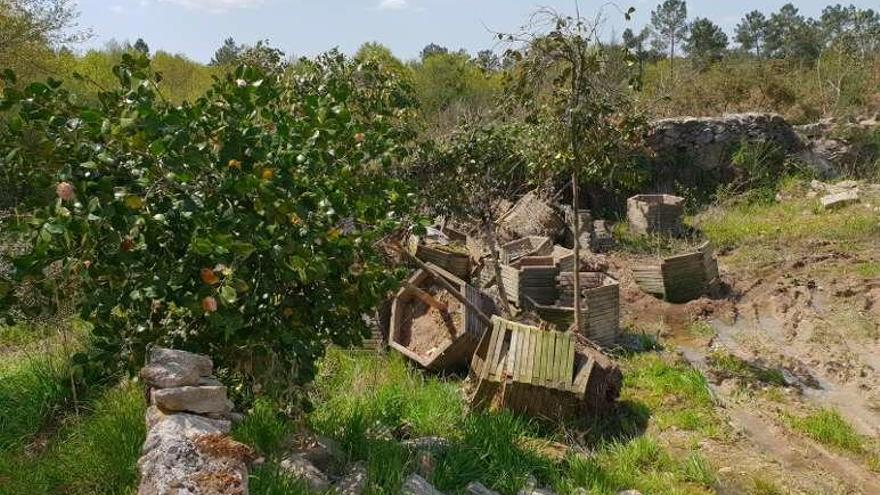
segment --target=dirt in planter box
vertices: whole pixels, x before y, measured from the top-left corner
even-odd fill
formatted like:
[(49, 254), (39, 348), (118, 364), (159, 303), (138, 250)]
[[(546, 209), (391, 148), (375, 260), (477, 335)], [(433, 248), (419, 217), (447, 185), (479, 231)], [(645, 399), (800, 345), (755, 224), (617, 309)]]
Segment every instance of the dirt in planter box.
[(427, 305), (418, 299), (414, 299), (404, 308), (403, 323), (401, 330), (401, 339), (409, 350), (425, 357), (433, 357), (447, 347), (461, 331), (463, 323), (462, 306), (460, 302), (446, 290), (431, 287), (424, 290), (432, 295), (439, 301), (447, 305), (448, 309), (448, 317), (444, 319), (444, 315), (438, 310)]

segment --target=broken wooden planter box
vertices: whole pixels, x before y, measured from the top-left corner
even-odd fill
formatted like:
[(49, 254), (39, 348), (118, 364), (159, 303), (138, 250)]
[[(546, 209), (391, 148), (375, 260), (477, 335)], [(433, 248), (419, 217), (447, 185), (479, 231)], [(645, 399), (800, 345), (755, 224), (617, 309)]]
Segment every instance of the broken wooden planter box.
[[(425, 303), (420, 297), (419, 290), (426, 291), (440, 288), (433, 280), (435, 276), (426, 270), (419, 270), (397, 294), (392, 305), (389, 345), (402, 354), (427, 369), (434, 371), (459, 369), (466, 367), (477, 346), (487, 329), (474, 312), (451, 295), (447, 299), (450, 314), (448, 319), (442, 318), (439, 311)], [(460, 293), (487, 315), (494, 313), (494, 305), (491, 298), (452, 274), (432, 264), (428, 264), (432, 269), (455, 287), (460, 288)], [(416, 327), (416, 321), (420, 317), (422, 322), (426, 318), (434, 318), (434, 328), (429, 324), (427, 329)], [(425, 342), (437, 344), (425, 350), (418, 347)], [(436, 332), (449, 332), (439, 336)], [(437, 322), (435, 316), (442, 319)]]
[(622, 375), (618, 367), (608, 358), (596, 350), (578, 343), (575, 335), (568, 332), (549, 331), (508, 321), (496, 316), (492, 319), (493, 327), (475, 353), (471, 366), (478, 384), (472, 401), (475, 406), (490, 407), (503, 407), (519, 413), (553, 418), (574, 417), (586, 412), (595, 413), (610, 409), (620, 394)]
[(503, 264), (510, 265), (525, 257), (546, 256), (552, 254), (554, 249), (553, 241), (549, 237), (541, 236), (529, 236), (512, 241), (501, 246), (500, 251), (500, 257)]
[(529, 257), (518, 260), (514, 265), (502, 265), (501, 270), (502, 281), (508, 301), (521, 308), (528, 306), (529, 300), (544, 304), (550, 304), (557, 299), (557, 293), (556, 281), (559, 271), (552, 257)]
[(639, 234), (652, 234), (656, 233), (679, 234), (683, 232), (684, 198), (665, 194), (643, 194), (627, 199), (627, 218), (632, 231)]
[(717, 260), (714, 256), (711, 244), (707, 242), (698, 247), (695, 252), (665, 258), (656, 264), (649, 264), (639, 265), (633, 268), (633, 274), (636, 282), (644, 292), (652, 294), (672, 303), (684, 303), (699, 298), (716, 286), (719, 281), (719, 274)]
[[(582, 312), (582, 328), (579, 332), (590, 341), (605, 348), (613, 347), (618, 341), (620, 330), (620, 307), (619, 282), (605, 273), (597, 272), (581, 272)], [(564, 272), (557, 277), (558, 298), (551, 303), (541, 302), (534, 299), (528, 299), (527, 309), (534, 311), (541, 319), (554, 325), (560, 331), (568, 330), (574, 324), (574, 273)]]
[(412, 254), (419, 259), (427, 263), (431, 263), (443, 269), (461, 279), (469, 279), (471, 268), (471, 258), (466, 246), (464, 245), (465, 240), (458, 240), (457, 236), (450, 236), (451, 243), (445, 246), (438, 243), (427, 243), (422, 239), (417, 236), (411, 236), (409, 244), (409, 249)]

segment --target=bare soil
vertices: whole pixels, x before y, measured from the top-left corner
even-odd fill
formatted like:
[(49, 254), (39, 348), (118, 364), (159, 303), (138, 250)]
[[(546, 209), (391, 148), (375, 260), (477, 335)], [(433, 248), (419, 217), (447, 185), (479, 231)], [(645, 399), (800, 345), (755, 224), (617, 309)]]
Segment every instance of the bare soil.
[[(880, 493), (880, 476), (858, 456), (834, 451), (789, 429), (783, 419), (785, 415), (820, 408), (835, 408), (861, 434), (876, 440), (880, 433), (880, 280), (859, 276), (855, 265), (880, 258), (880, 246), (844, 253), (821, 243), (791, 247), (779, 260), (744, 266), (726, 253), (720, 259), (725, 285), (716, 294), (682, 305), (669, 304), (643, 292), (636, 286), (629, 268), (639, 257), (621, 254), (611, 256), (611, 273), (620, 278), (624, 328), (657, 336), (664, 346), (676, 349), (691, 363), (710, 377), (705, 358), (711, 352), (721, 350), (763, 367), (781, 371), (787, 385), (772, 401), (760, 393), (743, 393), (742, 387), (728, 382), (711, 384), (724, 415), (738, 433), (732, 442), (706, 442), (705, 449), (719, 468), (720, 493), (753, 493), (746, 488), (758, 474), (778, 482), (792, 493)], [(694, 332), (698, 322), (715, 333)]]

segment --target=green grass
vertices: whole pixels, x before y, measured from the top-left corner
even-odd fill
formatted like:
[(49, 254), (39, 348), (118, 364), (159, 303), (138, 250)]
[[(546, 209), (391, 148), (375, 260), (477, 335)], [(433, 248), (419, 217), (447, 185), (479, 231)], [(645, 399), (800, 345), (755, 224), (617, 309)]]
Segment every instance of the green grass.
[(837, 411), (830, 409), (822, 409), (801, 417), (787, 416), (788, 424), (795, 430), (815, 440), (824, 445), (841, 450), (857, 454), (862, 454), (866, 452), (865, 441), (843, 417)]
[(752, 486), (749, 488), (748, 495), (784, 495), (785, 492), (773, 481), (761, 477), (757, 477), (752, 480)]
[(613, 235), (620, 249), (628, 253), (645, 255), (662, 256), (669, 256), (693, 251), (704, 241), (696, 236), (689, 236), (681, 237), (659, 234), (642, 235), (631, 231), (627, 222), (620, 222), (614, 225)]
[(818, 210), (816, 200), (803, 199), (774, 203), (736, 204), (731, 206), (714, 208), (699, 216), (696, 224), (717, 247), (738, 247), (774, 243), (779, 245), (816, 238), (817, 234), (827, 240), (842, 242), (870, 242), (880, 234), (880, 223), (875, 212), (860, 205), (856, 205), (829, 212)]
[(687, 330), (690, 335), (695, 337), (702, 338), (709, 338), (714, 337), (716, 333), (712, 325), (705, 321), (700, 320), (692, 323), (688, 326)]
[(19, 348), (36, 342), (45, 338), (49, 335), (48, 328), (44, 327), (35, 328), (27, 325), (4, 325), (0, 324), (0, 349), (5, 348)]
[(780, 370), (764, 367), (744, 360), (732, 354), (722, 351), (715, 351), (707, 356), (706, 360), (713, 374), (722, 379), (735, 379), (747, 383), (761, 383), (776, 386), (786, 386), (785, 378)]
[(856, 271), (861, 277), (868, 278), (875, 278), (880, 277), (880, 262), (866, 262), (860, 264), (856, 266)]
[(625, 381), (625, 385), (622, 396), (623, 400), (637, 400), (643, 402), (652, 411), (652, 420), (661, 430), (673, 427), (714, 437), (723, 434), (714, 413), (714, 406), (705, 377), (696, 369), (670, 355), (649, 353), (636, 355), (623, 360)]
[(44, 425), (61, 411), (70, 407), (72, 397), (67, 360), (60, 353), (51, 351), (42, 355), (19, 357), (12, 361), (8, 361), (0, 365), (0, 451), (21, 447), (37, 434)]
[(271, 457), (281, 454), (284, 447), (296, 431), (296, 426), (291, 420), (281, 413), (275, 403), (267, 399), (258, 399), (247, 413), (245, 420), (235, 426), (232, 432), (232, 437), (236, 440), (252, 447), (261, 455)]
[(20, 448), (4, 449), (0, 455), (0, 494), (49, 494), (62, 493), (76, 495), (85, 494), (116, 495), (136, 492), (137, 474), (136, 464), (146, 434), (144, 420), (145, 408), (142, 389), (135, 383), (125, 382), (119, 386), (110, 389), (100, 397), (88, 404), (88, 411), (77, 417), (71, 417), (54, 432), (46, 447), (35, 453), (27, 454)]
[[(542, 484), (565, 494), (580, 486), (593, 494), (612, 495), (623, 489), (637, 488), (647, 493), (709, 494), (715, 479), (714, 469), (693, 451), (679, 459), (671, 454), (658, 439), (644, 432), (655, 418), (673, 424), (676, 420), (666, 412), (695, 414), (694, 429), (709, 429), (712, 405), (704, 378), (696, 371), (661, 354), (645, 354), (623, 358), (628, 373), (620, 410), (608, 418), (578, 421), (562, 424), (540, 422), (506, 412), (468, 412), (457, 380), (429, 377), (409, 366), (399, 355), (382, 356), (331, 350), (321, 365), (312, 393), (314, 409), (306, 419), (312, 429), (337, 441), (349, 460), (366, 460), (368, 471), (368, 494), (399, 493), (405, 475), (416, 470), (415, 454), (401, 446), (400, 437), (441, 436), (451, 441), (448, 449), (438, 456), (430, 481), (445, 493), (460, 493), (469, 482), (479, 481), (505, 495), (515, 494), (532, 475)], [(273, 447), (289, 430), (270, 407), (236, 428), (235, 438)], [(271, 461), (252, 474), (251, 494), (303, 493), (300, 485), (280, 473)], [(582, 455), (571, 453), (562, 460), (542, 448), (573, 436), (587, 439)], [(649, 405), (640, 401), (641, 394), (650, 394)]]

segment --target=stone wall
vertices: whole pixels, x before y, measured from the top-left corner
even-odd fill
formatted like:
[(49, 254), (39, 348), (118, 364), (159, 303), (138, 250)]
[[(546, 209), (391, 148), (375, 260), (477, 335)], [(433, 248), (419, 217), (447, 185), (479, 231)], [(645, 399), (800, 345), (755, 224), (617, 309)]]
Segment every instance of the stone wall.
[(138, 495), (246, 495), (248, 491), (248, 464), (253, 458), (253, 451), (247, 446), (232, 440), (227, 436), (231, 428), (232, 404), (227, 397), (226, 389), (213, 375), (213, 363), (209, 357), (176, 350), (156, 348), (151, 350), (148, 365), (141, 370), (140, 376), (146, 385), (150, 404), (146, 416), (148, 431), (141, 458), (138, 463), (141, 479)]
[(790, 124), (778, 114), (748, 113), (702, 118), (686, 117), (662, 119), (652, 122), (648, 145), (655, 153), (659, 163), (669, 163), (677, 160), (688, 161), (687, 165), (706, 171), (720, 170), (729, 167), (731, 154), (739, 144), (745, 141), (774, 142), (789, 154), (800, 152), (804, 145)]

